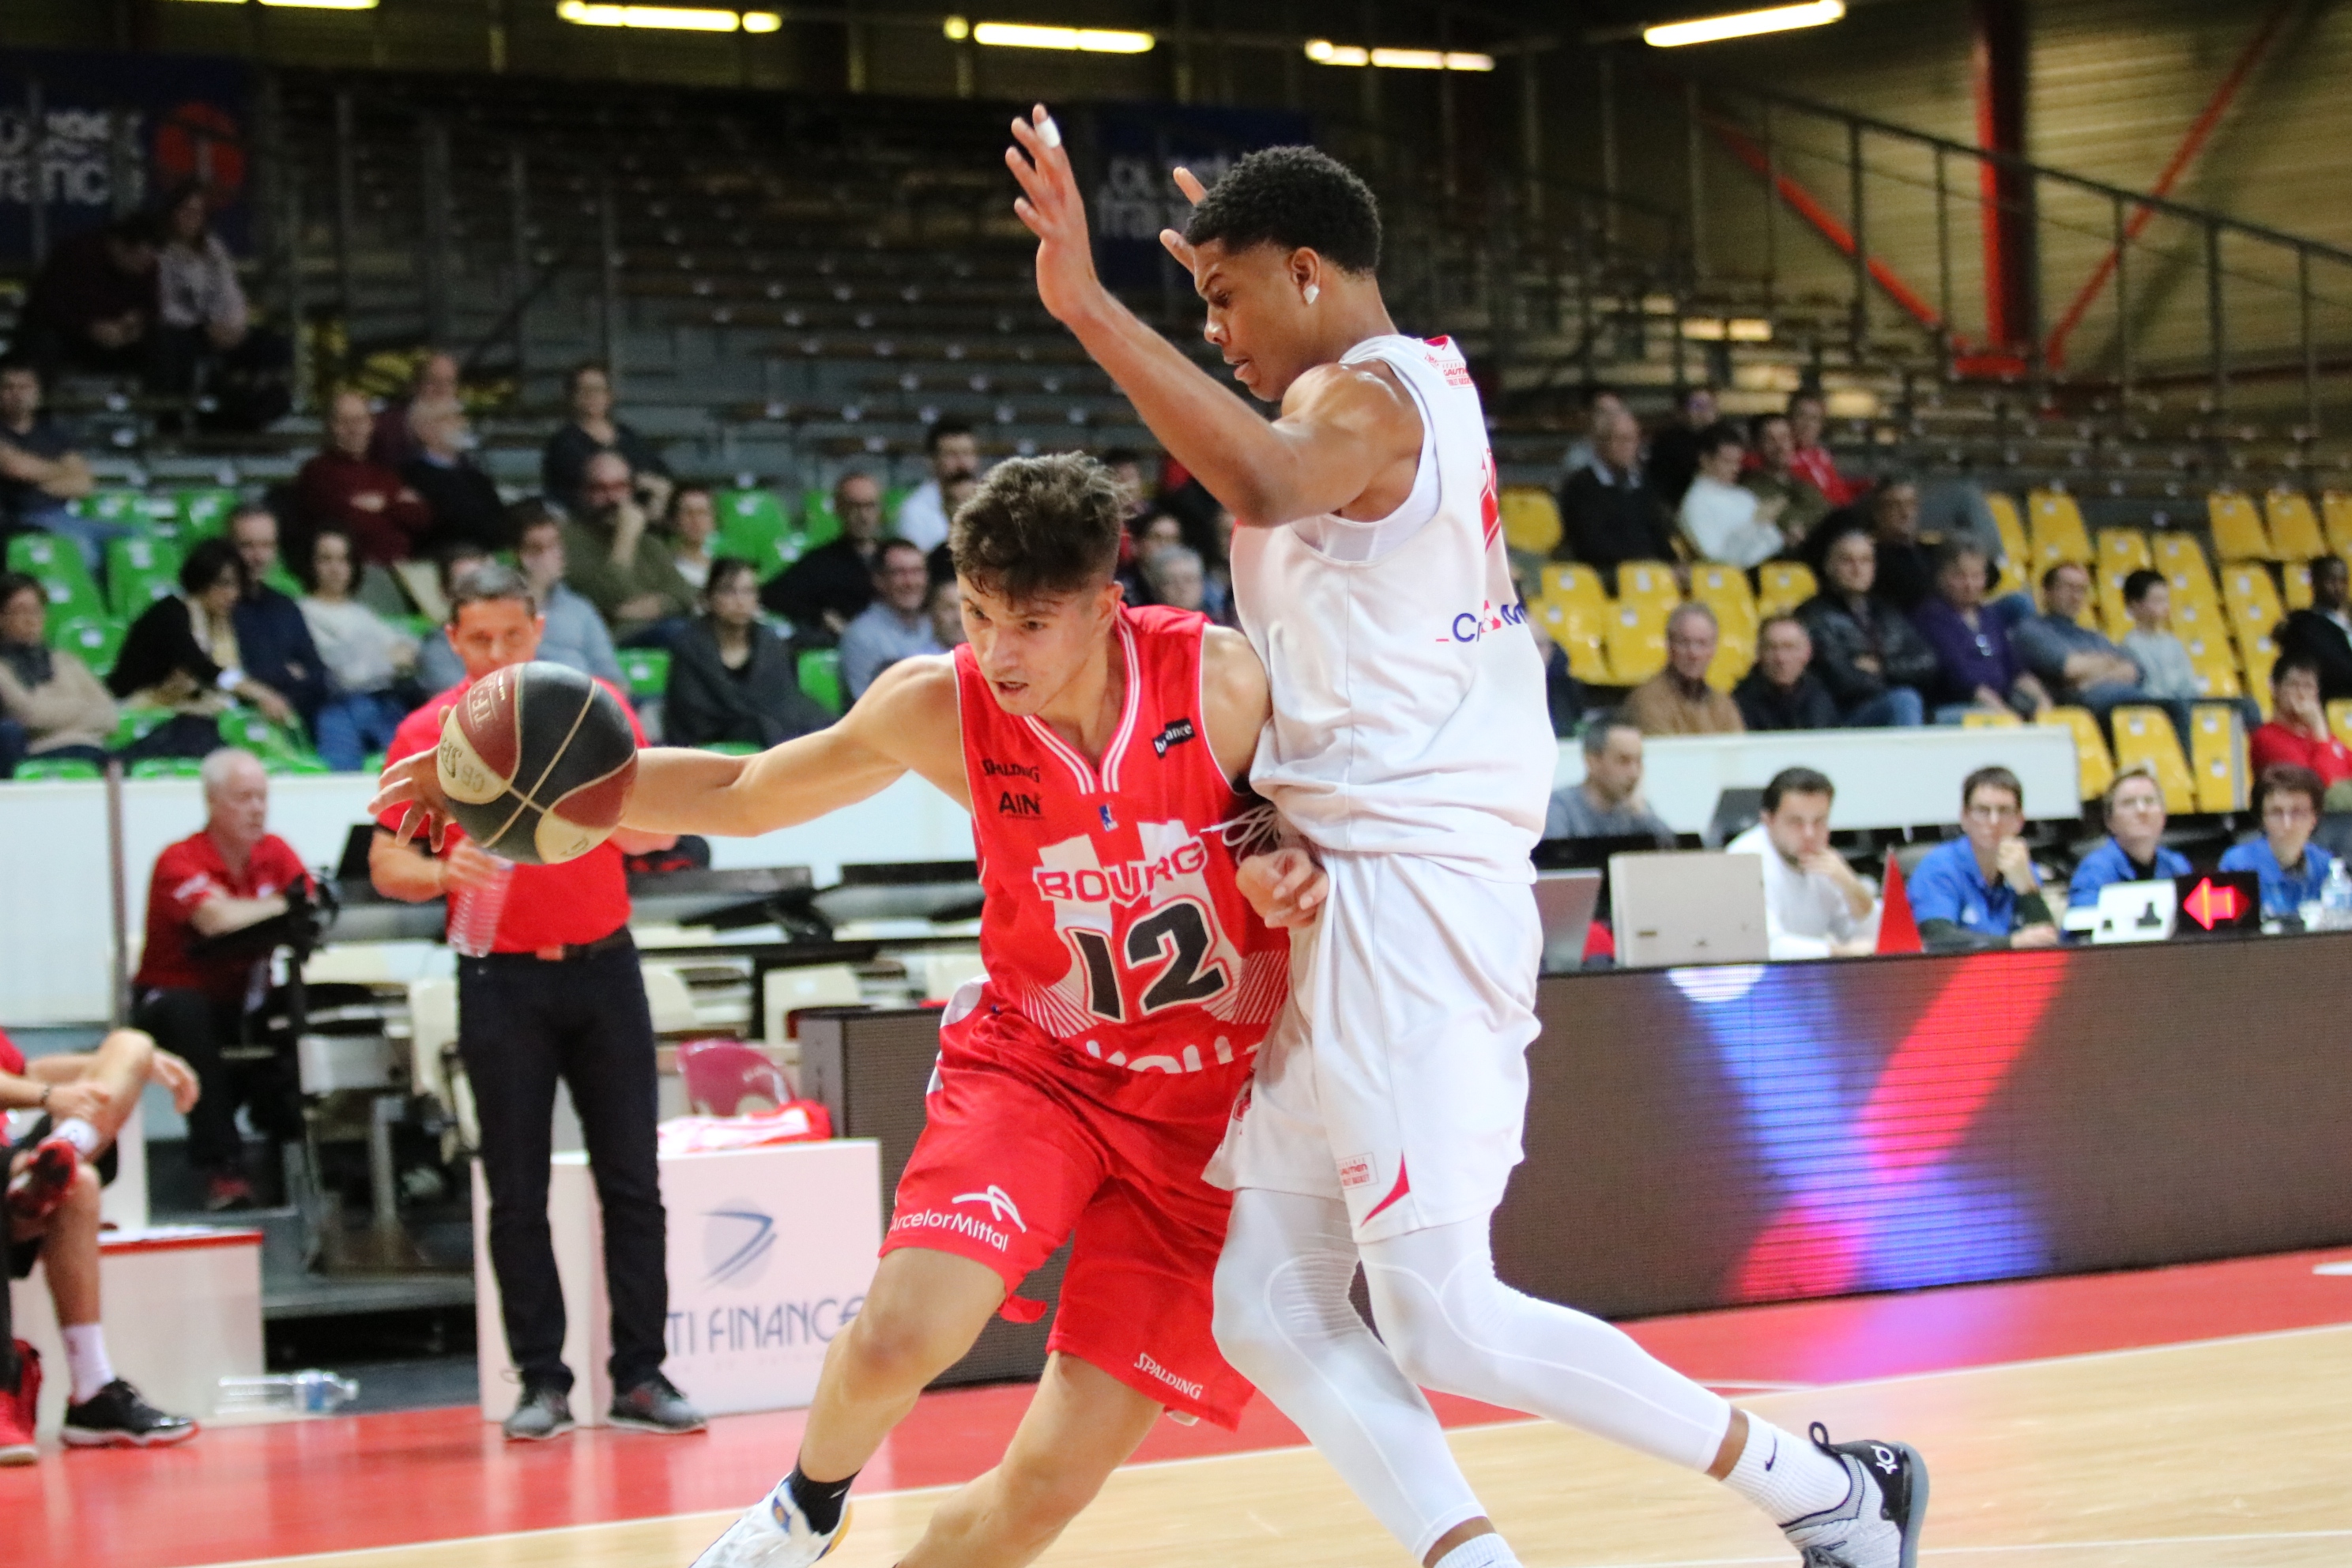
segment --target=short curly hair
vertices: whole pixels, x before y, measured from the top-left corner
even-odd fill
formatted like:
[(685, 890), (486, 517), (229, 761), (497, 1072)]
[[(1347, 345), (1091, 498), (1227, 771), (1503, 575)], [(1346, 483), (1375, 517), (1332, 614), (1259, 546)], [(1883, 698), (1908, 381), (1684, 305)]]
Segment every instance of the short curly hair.
[(1080, 453), (1007, 459), (991, 469), (951, 521), (950, 552), (957, 574), (984, 590), (1017, 605), (1093, 588), (1110, 578), (1117, 568), (1123, 529), (1121, 492), (1105, 466)]
[(1234, 252), (1271, 243), (1286, 250), (1307, 247), (1347, 272), (1367, 274), (1378, 268), (1381, 245), (1381, 226), (1376, 197), (1363, 181), (1338, 161), (1310, 146), (1280, 146), (1246, 153), (1210, 188), (1189, 219), (1185, 238), (1195, 247), (1217, 240)]

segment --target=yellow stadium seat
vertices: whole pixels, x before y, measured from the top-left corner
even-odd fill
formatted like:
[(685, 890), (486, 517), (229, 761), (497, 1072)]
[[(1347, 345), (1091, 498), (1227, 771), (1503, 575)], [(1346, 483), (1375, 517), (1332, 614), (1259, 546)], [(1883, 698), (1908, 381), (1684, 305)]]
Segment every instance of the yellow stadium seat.
[(2221, 603), (2203, 551), (2194, 535), (2185, 532), (2161, 532), (2155, 535), (2151, 544), (2155, 568), (2166, 574), (2171, 592), (2176, 615), (2184, 602), (2200, 605), (2218, 611)]
[(2330, 730), (2337, 739), (2352, 746), (2352, 699), (2338, 699), (2326, 703), (2325, 710)]
[(1971, 708), (1962, 717), (1962, 728), (1981, 729), (2022, 727), (2022, 720), (2010, 710)]
[(2200, 702), (2191, 709), (2190, 764), (2196, 779), (2197, 809), (2212, 814), (2244, 810), (2248, 803), (2246, 742), (2235, 707), (2226, 704)]
[(2277, 559), (2286, 562), (2305, 562), (2329, 552), (2321, 527), (2308, 498), (2299, 491), (2274, 489), (2266, 495), (2263, 502), (2270, 539)]
[(2329, 490), (2322, 494), (2321, 510), (2326, 539), (2334, 552), (2352, 555), (2352, 493)]
[(1993, 516), (2006, 558), (2013, 561), (2031, 563), (2032, 552), (2021, 517), (2014, 500), (2006, 494), (1992, 492), (1986, 496), (1988, 507)]
[(1572, 604), (1590, 606), (1597, 611), (1606, 610), (1607, 593), (1597, 571), (1590, 565), (1575, 563), (1548, 563), (1540, 569), (1541, 598), (1565, 605)]
[(1735, 636), (1727, 632), (1719, 637), (1717, 651), (1706, 672), (1706, 682), (1714, 689), (1727, 693), (1743, 679), (1753, 666), (1756, 655), (1754, 636)]
[(2060, 562), (2090, 563), (2095, 556), (2077, 503), (2070, 494), (2056, 490), (2033, 490), (2029, 497), (2032, 572), (2036, 578)]
[(1610, 608), (1602, 602), (1591, 605), (1546, 597), (1532, 607), (1551, 638), (1567, 652), (1570, 673), (1582, 683), (1613, 685), (1603, 647)]
[(2176, 626), (2176, 635), (2181, 635), (2199, 680), (2201, 695), (2214, 699), (2233, 698), (2242, 695), (2236, 659), (2228, 638), (2218, 634), (2210, 637), (2180, 634)]
[(1562, 531), (1562, 522), (1552, 494), (1538, 486), (1515, 486), (1503, 489), (1499, 497), (1499, 510), (1506, 540), (1511, 549), (1546, 556), (1559, 544)]
[(2133, 626), (2125, 597), (2122, 578), (2103, 574), (2099, 580), (2094, 602), (2097, 623), (2111, 640), (2120, 641)]
[(2271, 673), (2278, 657), (2277, 647), (2273, 638), (2266, 634), (2238, 640), (2247, 690), (2267, 720), (2272, 711)]
[(2114, 709), (2111, 717), (2115, 737), (2115, 763), (2120, 771), (2142, 765), (2153, 773), (2163, 792), (2167, 811), (2187, 815), (2200, 809), (2196, 779), (2168, 717), (2161, 708), (2131, 703)]
[(2273, 559), (2273, 549), (2253, 499), (2241, 491), (2219, 491), (2210, 494), (2206, 504), (2217, 557), (2223, 563)]
[(2242, 647), (2248, 637), (2273, 636), (2284, 613), (2267, 567), (2258, 563), (2241, 563), (2223, 566), (2221, 576), (2222, 599)]
[(2132, 571), (2152, 567), (2152, 559), (2147, 533), (2138, 529), (2111, 528), (2100, 530), (2097, 536), (2097, 558), (2102, 576), (2113, 572), (2119, 577)]
[(1725, 635), (1744, 632), (1751, 646), (1759, 617), (1745, 573), (1736, 567), (1702, 564), (1692, 567), (1691, 599), (1705, 605), (1716, 614), (1719, 627)]
[(2031, 592), (2032, 579), (2028, 563), (2022, 552), (2013, 552), (2005, 556), (2000, 566), (1997, 581), (1989, 595), (1990, 598), (2001, 598), (2016, 593)]
[(1647, 603), (1621, 601), (1607, 619), (1605, 634), (1606, 658), (1616, 685), (1633, 686), (1649, 679), (1665, 667), (1665, 610)]
[(1617, 598), (1621, 603), (1655, 605), (1662, 613), (1679, 603), (1682, 595), (1671, 567), (1664, 563), (1654, 561), (1629, 561), (1620, 564), (1617, 570)]
[(2069, 705), (2053, 707), (2037, 723), (2071, 730), (2074, 737), (2078, 759), (2078, 789), (2081, 800), (2089, 801), (2102, 796), (2115, 779), (2115, 764), (2095, 716), (2086, 709)]
[(1759, 567), (1757, 607), (1760, 618), (1791, 611), (1818, 594), (1818, 584), (1812, 570), (1802, 563), (1771, 562)]
[(2282, 565), (2281, 574), (2284, 608), (2289, 611), (2308, 607), (2312, 602), (2310, 577), (2310, 562), (2294, 561)]

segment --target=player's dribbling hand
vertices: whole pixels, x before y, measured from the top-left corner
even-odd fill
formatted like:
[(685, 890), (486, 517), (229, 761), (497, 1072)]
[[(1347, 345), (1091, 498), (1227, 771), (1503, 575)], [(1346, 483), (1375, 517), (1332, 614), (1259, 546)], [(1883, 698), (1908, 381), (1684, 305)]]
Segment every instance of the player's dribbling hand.
[(1040, 302), (1058, 320), (1070, 321), (1102, 293), (1094, 268), (1084, 203), (1058, 127), (1043, 104), (1038, 104), (1030, 117), (1011, 121), (1016, 146), (1006, 149), (1005, 161), (1025, 194), (1014, 203), (1015, 213), (1040, 240), (1035, 267)]
[(431, 848), (439, 852), (450, 820), (437, 774), (436, 752), (427, 750), (388, 765), (380, 776), (378, 791), (367, 808), (370, 817), (379, 819), (397, 808), (403, 812), (396, 833), (397, 843), (404, 846), (425, 831)]
[(1304, 848), (1289, 847), (1245, 858), (1237, 868), (1236, 884), (1264, 921), (1276, 928), (1295, 928), (1313, 924), (1328, 892), (1328, 877)]

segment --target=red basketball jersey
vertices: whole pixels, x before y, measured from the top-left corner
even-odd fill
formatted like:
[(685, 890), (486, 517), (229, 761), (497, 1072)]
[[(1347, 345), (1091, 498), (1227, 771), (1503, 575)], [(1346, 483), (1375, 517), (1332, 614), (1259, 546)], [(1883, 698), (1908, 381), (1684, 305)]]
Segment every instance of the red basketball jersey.
[(985, 901), (980, 942), (992, 998), (1073, 1051), (1138, 1076), (1142, 1092), (1154, 1074), (1211, 1074), (1238, 1081), (1287, 993), (1288, 936), (1262, 923), (1238, 889), (1225, 830), (1244, 805), (1212, 754), (1202, 709), (1202, 664), (1206, 620), (1193, 612), (1123, 607), (1114, 633), (1127, 668), (1122, 718), (1097, 767), (1036, 718), (1010, 716), (999, 707), (968, 645), (956, 649), (961, 728)]

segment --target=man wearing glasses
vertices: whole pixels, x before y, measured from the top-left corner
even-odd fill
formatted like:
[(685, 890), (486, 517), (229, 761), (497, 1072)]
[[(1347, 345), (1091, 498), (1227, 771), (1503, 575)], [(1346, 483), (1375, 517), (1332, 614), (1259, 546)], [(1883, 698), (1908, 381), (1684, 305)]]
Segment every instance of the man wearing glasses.
[(2113, 884), (2166, 879), (2191, 874), (2189, 859), (2161, 843), (2168, 818), (2161, 789), (2152, 771), (2143, 764), (2120, 773), (2105, 795), (2105, 816), (2110, 837), (2078, 863), (2069, 885), (2069, 908), (2096, 907), (2102, 889)]
[(2012, 772), (1994, 765), (1969, 773), (1963, 784), (1962, 837), (1944, 842), (1923, 858), (1910, 875), (1908, 895), (1925, 949), (1933, 953), (2053, 947), (2060, 935), (2024, 842), (2021, 786)]
[(2327, 850), (2310, 841), (2319, 821), (2324, 787), (2318, 774), (2305, 767), (2282, 763), (2264, 770), (2255, 786), (2254, 804), (2262, 823), (2262, 834), (2227, 850), (2219, 862), (2221, 871), (2252, 871), (2259, 877), (2263, 917), (2273, 919), (2300, 914), (2303, 905), (2318, 900), (2335, 859)]

